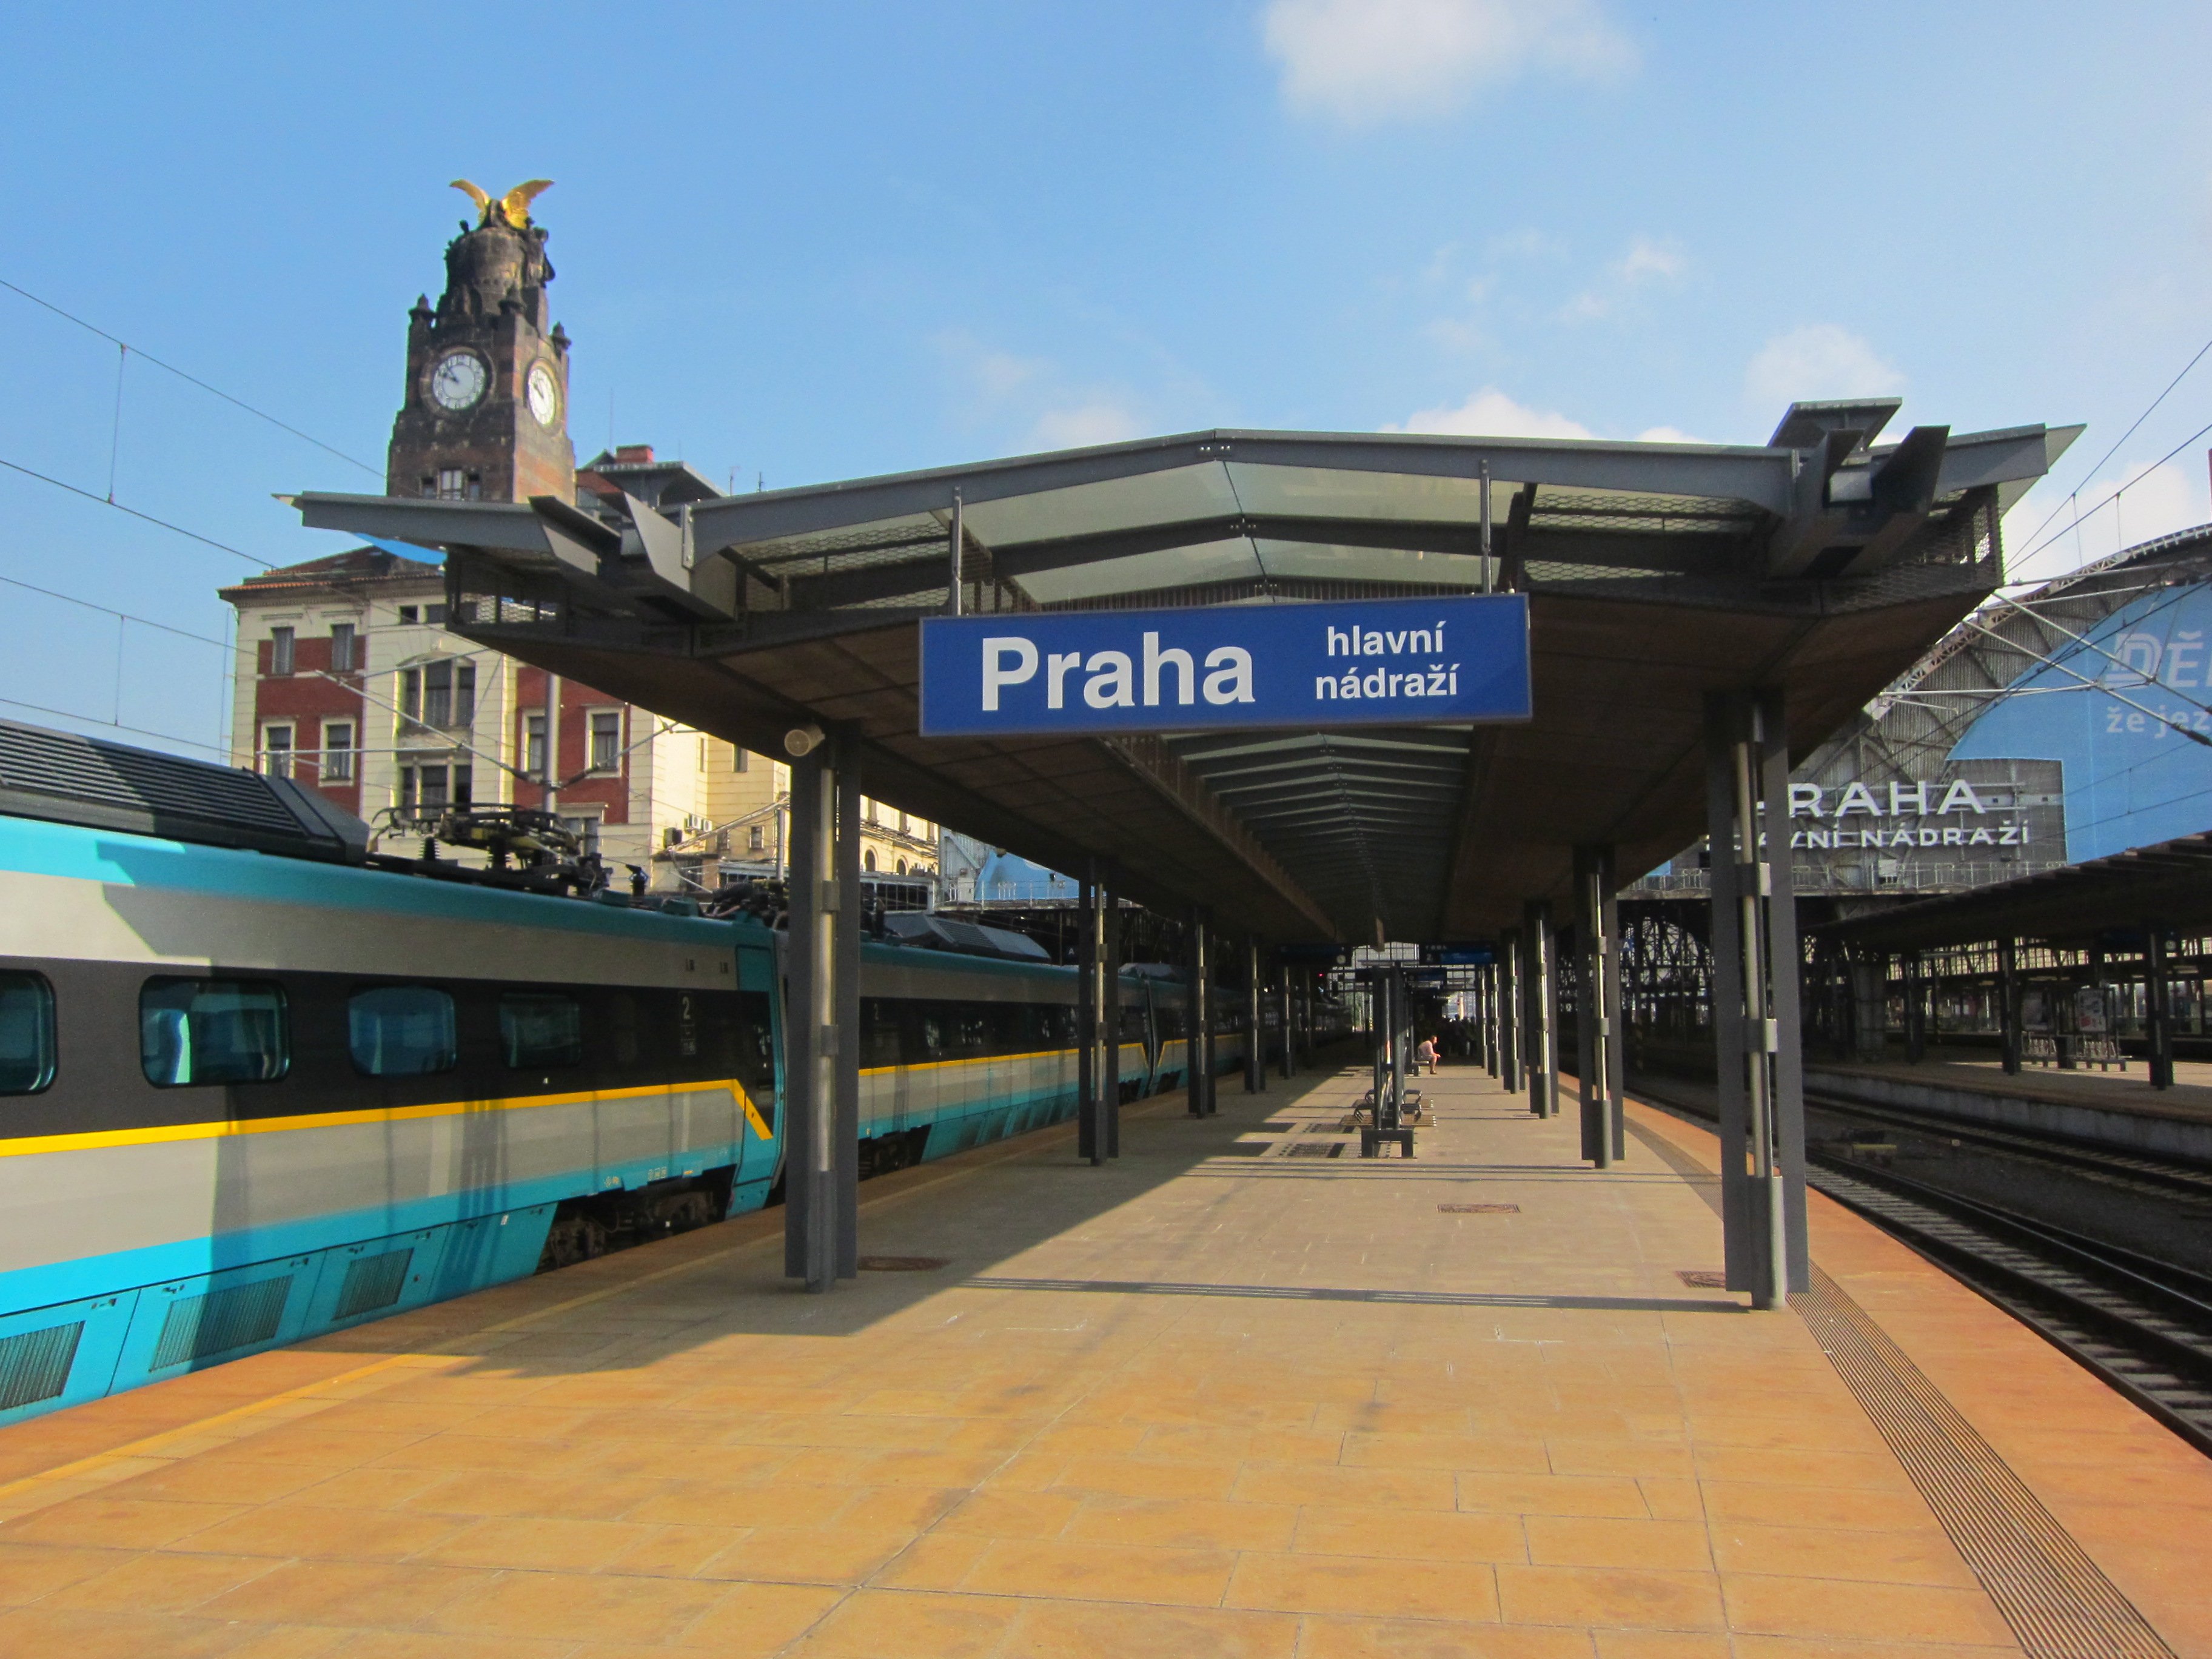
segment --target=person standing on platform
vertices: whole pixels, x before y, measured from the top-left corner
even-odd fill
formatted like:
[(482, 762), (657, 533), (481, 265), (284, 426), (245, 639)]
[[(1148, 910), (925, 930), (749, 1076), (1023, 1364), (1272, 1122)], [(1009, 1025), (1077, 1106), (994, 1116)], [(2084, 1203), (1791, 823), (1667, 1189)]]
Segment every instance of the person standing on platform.
[(1423, 1038), (1417, 1050), (1417, 1058), (1427, 1074), (1433, 1075), (1437, 1073), (1438, 1060), (1438, 1046), (1435, 1038), (1431, 1036)]

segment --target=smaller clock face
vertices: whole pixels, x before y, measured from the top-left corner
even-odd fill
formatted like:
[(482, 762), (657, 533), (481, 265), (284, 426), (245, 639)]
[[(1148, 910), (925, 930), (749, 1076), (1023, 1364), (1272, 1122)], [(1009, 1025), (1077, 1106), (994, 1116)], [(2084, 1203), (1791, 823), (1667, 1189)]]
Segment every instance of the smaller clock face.
[(527, 377), (526, 394), (530, 411), (541, 426), (550, 429), (555, 428), (559, 416), (559, 388), (556, 375), (548, 365), (541, 362), (532, 368)]
[(450, 410), (469, 409), (481, 399), (489, 384), (489, 373), (483, 361), (472, 352), (456, 350), (439, 359), (430, 376), (430, 391), (437, 404)]

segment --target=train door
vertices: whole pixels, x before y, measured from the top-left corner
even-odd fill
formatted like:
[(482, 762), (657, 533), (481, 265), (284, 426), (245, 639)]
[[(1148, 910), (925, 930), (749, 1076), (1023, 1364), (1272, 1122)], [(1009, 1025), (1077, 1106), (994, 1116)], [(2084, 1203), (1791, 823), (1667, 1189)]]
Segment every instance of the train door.
[(783, 973), (785, 937), (779, 933), (736, 946), (736, 969), (743, 1017), (738, 1084), (743, 1091), (736, 1181), (757, 1205), (778, 1174), (784, 1146), (786, 1027), (786, 1001)]

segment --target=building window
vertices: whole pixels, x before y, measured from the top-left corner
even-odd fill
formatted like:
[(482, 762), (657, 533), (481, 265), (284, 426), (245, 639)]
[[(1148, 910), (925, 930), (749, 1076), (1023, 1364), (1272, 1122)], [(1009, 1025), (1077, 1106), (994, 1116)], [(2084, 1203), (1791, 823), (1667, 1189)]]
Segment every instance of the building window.
[(330, 667), (333, 673), (352, 672), (356, 666), (355, 656), (356, 632), (354, 625), (349, 623), (332, 624), (330, 638)]
[(270, 636), (270, 672), (272, 676), (289, 676), (295, 671), (295, 629), (289, 626), (273, 627)]
[(757, 853), (764, 850), (764, 833), (763, 826), (756, 824), (750, 827), (748, 834), (748, 850)]
[(749, 751), (741, 745), (732, 744), (732, 773), (745, 774), (749, 769)]
[(542, 713), (532, 713), (524, 716), (524, 771), (532, 778), (543, 781), (546, 775), (546, 715)]
[(330, 722), (324, 726), (321, 770), (322, 781), (327, 782), (351, 781), (356, 775), (355, 744), (355, 727), (351, 722)]
[(600, 817), (596, 814), (586, 814), (574, 817), (565, 817), (559, 819), (563, 826), (578, 837), (580, 851), (585, 854), (596, 854), (599, 850)]
[(864, 853), (864, 868), (870, 872), (875, 872), (877, 868), (876, 854), (872, 849), (866, 849)]
[(909, 833), (909, 822), (908, 816), (903, 810), (898, 813), (897, 826), (899, 833), (902, 835)]
[(270, 776), (292, 777), (294, 744), (294, 727), (287, 724), (269, 726), (264, 729), (262, 745), (262, 769)]
[(896, 873), (902, 877), (909, 873), (906, 860), (901, 859), (896, 862)]
[(418, 607), (412, 605), (402, 605), (398, 607), (398, 618), (400, 624), (416, 624), (419, 619)]
[(424, 620), (427, 624), (443, 627), (447, 621), (447, 606), (442, 603), (427, 605), (424, 608)]
[(400, 678), (400, 710), (409, 720), (438, 730), (471, 726), (474, 719), (475, 665), (472, 662), (441, 659), (417, 668), (403, 670)]
[(289, 1066), (283, 994), (276, 984), (265, 981), (155, 978), (146, 981), (140, 996), (142, 1068), (149, 1082), (164, 1086), (255, 1082), (282, 1079)]
[(591, 769), (596, 772), (613, 772), (618, 770), (621, 763), (621, 734), (622, 717), (619, 711), (593, 712), (590, 722)]
[(459, 468), (441, 468), (437, 474), (436, 496), (442, 500), (478, 500), (482, 494), (480, 473)]
[(697, 741), (696, 763), (696, 770), (702, 774), (708, 770), (708, 739), (702, 736)]
[(455, 809), (466, 810), (473, 805), (472, 767), (466, 763), (456, 763), (451, 769), (451, 803)]

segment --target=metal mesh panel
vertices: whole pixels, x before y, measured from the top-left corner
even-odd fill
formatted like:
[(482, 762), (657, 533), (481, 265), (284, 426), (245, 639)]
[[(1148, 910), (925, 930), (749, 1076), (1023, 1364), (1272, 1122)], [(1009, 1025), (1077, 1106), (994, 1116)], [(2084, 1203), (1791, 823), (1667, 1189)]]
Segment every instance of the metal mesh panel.
[(154, 1370), (270, 1340), (278, 1330), (295, 1275), (288, 1274), (179, 1300), (169, 1310), (149, 1368)]
[(355, 1260), (349, 1266), (333, 1317), (343, 1319), (396, 1304), (403, 1291), (413, 1254), (412, 1246)]
[(83, 1322), (78, 1322), (17, 1334), (0, 1340), (0, 1412), (58, 1397), (64, 1391), (83, 1330)]

